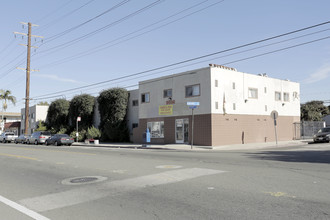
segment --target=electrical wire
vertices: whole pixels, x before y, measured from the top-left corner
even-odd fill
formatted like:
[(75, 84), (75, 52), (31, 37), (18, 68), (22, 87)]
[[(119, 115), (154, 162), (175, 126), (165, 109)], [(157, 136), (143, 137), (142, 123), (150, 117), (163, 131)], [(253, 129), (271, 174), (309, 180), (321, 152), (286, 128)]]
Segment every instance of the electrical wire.
[[(180, 11), (173, 14), (165, 18), (151, 24), (132, 32), (103, 44), (100, 45), (91, 49), (79, 53), (69, 57), (64, 58), (43, 66), (41, 67), (57, 65), (64, 63), (69, 62), (76, 59), (90, 55), (106, 49), (108, 48), (128, 41), (143, 35), (159, 29), (173, 23), (183, 19), (187, 17), (202, 11), (224, 1), (224, 0), (219, 1), (208, 6), (188, 14), (184, 16), (167, 23), (160, 26), (134, 36), (116, 43), (112, 44), (110, 43), (112, 43), (139, 32), (155, 25), (165, 21), (178, 15), (207, 2), (209, 0), (206, 0), (199, 3)], [(109, 45), (107, 44), (111, 44), (111, 45), (105, 47), (105, 45)]]
[(66, 6), (70, 4), (70, 3), (74, 1), (72, 0), (67, 1), (65, 4), (64, 4), (60, 6), (60, 7), (49, 13), (48, 13), (44, 16), (36, 21), (36, 23), (40, 23), (39, 22), (44, 20), (50, 16), (56, 13)]
[(44, 31), (55, 24), (67, 17), (73, 14), (81, 9), (86, 6), (95, 1), (96, 0), (91, 0), (86, 3), (85, 3), (77, 8), (71, 11), (57, 19), (50, 22), (42, 26), (44, 27), (40, 28), (39, 27), (39, 31), (43, 32)]
[(50, 52), (53, 53), (64, 48), (66, 48), (73, 45), (74, 44), (83, 40), (94, 35), (106, 30), (107, 29), (125, 21), (130, 18), (135, 16), (157, 5), (166, 0), (158, 0), (154, 2), (130, 14), (122, 18), (100, 28), (88, 33), (84, 35), (74, 39), (67, 42), (53, 47), (43, 51), (38, 52), (41, 53), (49, 52), (47, 53), (49, 54)]
[[(79, 90), (90, 87), (100, 85), (118, 80), (133, 77), (131, 76), (136, 76), (141, 75), (145, 73), (152, 72), (158, 70), (163, 69), (185, 63), (186, 62), (192, 62), (190, 61), (195, 60), (198, 58), (194, 58), (187, 61), (183, 61), (152, 69), (124, 76), (104, 81), (88, 85), (70, 89), (64, 90), (58, 92), (50, 93), (43, 95), (37, 96), (33, 99), (46, 96), (53, 95), (61, 93), (63, 93), (71, 91)], [(223, 65), (227, 65), (233, 63), (239, 62), (258, 57), (278, 52), (286, 50), (305, 45), (328, 39), (330, 38), (330, 36), (326, 36), (328, 37), (325, 37), (295, 45), (283, 48), (268, 52), (256, 55), (241, 59), (229, 62), (222, 64)], [(206, 56), (200, 56), (204, 58)]]
[(130, 1), (132, 0), (124, 0), (114, 6), (113, 6), (105, 11), (82, 23), (75, 26), (64, 31), (54, 35), (48, 38), (46, 43), (48, 43), (73, 31), (83, 26), (100, 17), (120, 7), (124, 5)]

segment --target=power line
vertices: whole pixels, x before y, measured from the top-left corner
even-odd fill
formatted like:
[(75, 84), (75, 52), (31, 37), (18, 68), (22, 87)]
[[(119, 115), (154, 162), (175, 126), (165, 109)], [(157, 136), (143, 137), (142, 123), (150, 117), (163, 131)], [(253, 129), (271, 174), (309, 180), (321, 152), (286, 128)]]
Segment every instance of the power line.
[(48, 38), (47, 42), (45, 43), (48, 43), (56, 39), (77, 29), (83, 26), (100, 17), (120, 7), (124, 5), (130, 1), (132, 0), (124, 0), (112, 7), (103, 12), (92, 18), (80, 24), (66, 30), (60, 33), (54, 35)]
[(68, 62), (88, 55), (93, 54), (108, 48), (119, 44), (133, 39), (145, 34), (146, 34), (159, 29), (173, 23), (183, 19), (187, 17), (202, 11), (224, 1), (224, 0), (219, 1), (203, 8), (188, 14), (184, 16), (167, 23), (147, 31), (134, 36), (116, 43), (110, 45), (105, 47), (104, 46), (117, 41), (134, 34), (167, 20), (187, 11), (204, 3), (208, 1), (209, 0), (206, 0), (199, 3), (180, 11), (173, 14), (165, 18), (146, 26), (135, 31), (129, 33), (116, 39), (110, 41), (106, 43), (100, 45), (84, 52), (79, 53), (75, 55), (61, 59), (52, 63), (44, 65), (43, 67), (52, 65), (56, 65)]
[(73, 14), (81, 9), (86, 6), (95, 1), (96, 0), (91, 0), (86, 3), (85, 3), (77, 8), (71, 11), (57, 19), (50, 22), (43, 26), (43, 28), (40, 28), (39, 30), (43, 31), (47, 29), (61, 20), (62, 20), (67, 17)]
[[(60, 91), (43, 95), (37, 96), (33, 99), (37, 98), (62, 93), (63, 93), (82, 89), (99, 85), (111, 82), (118, 80), (140, 75), (145, 74), (143, 73), (153, 72), (157, 70), (164, 69), (169, 67), (174, 66), (188, 62), (192, 62), (190, 61), (195, 60), (198, 58), (194, 58), (189, 60), (183, 61), (152, 69), (124, 76), (104, 81), (88, 85), (70, 89)], [(330, 36), (326, 37), (314, 40), (299, 44), (287, 47), (272, 51), (260, 54), (245, 58), (237, 60), (222, 64), (223, 65), (227, 65), (233, 63), (239, 62), (250, 59), (270, 54), (285, 50), (291, 49), (297, 47), (309, 44), (330, 38)], [(203, 58), (206, 56), (202, 56)]]
[(48, 17), (54, 14), (66, 6), (72, 2), (73, 2), (73, 0), (69, 0), (69, 1), (62, 5), (58, 8), (51, 12), (46, 14), (46, 15), (36, 21), (36, 23), (39, 23), (44, 20)]
[(154, 2), (132, 13), (124, 17), (98, 29), (93, 31), (89, 33), (74, 39), (62, 44), (58, 45), (46, 50), (38, 52), (40, 53), (44, 53), (46, 52), (50, 53), (51, 50), (53, 53), (57, 51), (63, 49), (61, 48), (66, 48), (78, 42), (96, 34), (105, 30), (122, 22), (126, 21), (126, 20), (139, 14), (157, 5), (163, 1), (165, 0), (158, 0)]

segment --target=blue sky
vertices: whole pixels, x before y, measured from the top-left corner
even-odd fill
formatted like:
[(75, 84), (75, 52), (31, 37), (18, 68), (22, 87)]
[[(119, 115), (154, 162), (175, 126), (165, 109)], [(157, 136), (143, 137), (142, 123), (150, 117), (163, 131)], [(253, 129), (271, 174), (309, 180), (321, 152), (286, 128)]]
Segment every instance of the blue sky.
[[(88, 93), (96, 96), (104, 89), (120, 86), (133, 90), (139, 81), (198, 68), (206, 67), (209, 63), (222, 64), (235, 68), (239, 71), (253, 74), (266, 73), (271, 77), (290, 80), (301, 83), (301, 91), (300, 98), (302, 103), (311, 100), (330, 100), (330, 38), (319, 40), (330, 36), (330, 24), (324, 25), (294, 34), (224, 53), (169, 68), (151, 72), (122, 80), (113, 81), (96, 86), (65, 92), (60, 91), (105, 81), (228, 49), (303, 28), (329, 21), (330, 0), (309, 1), (293, 0), (279, 0), (275, 1), (265, 0), (159, 0), (118, 0), (114, 1), (98, 0), (60, 0), (56, 1), (44, 0), (14, 0), (0, 2), (2, 30), (0, 37), (0, 89), (10, 89), (18, 102), (15, 106), (9, 105), (7, 111), (17, 112), (24, 107), (25, 87), (25, 72), (14, 68), (19, 67), (26, 68), (26, 47), (18, 44), (26, 44), (26, 36), (23, 40), (20, 35), (14, 36), (13, 31), (27, 33), (27, 28), (22, 29), (21, 21), (41, 25), (32, 29), (32, 34), (44, 37), (43, 44), (38, 37), (33, 42), (37, 49), (32, 49), (31, 68), (40, 70), (31, 74), (31, 105), (44, 101), (50, 102), (57, 98), (71, 99), (74, 95)], [(315, 40), (319, 41), (262, 56), (258, 55), (309, 42)], [(45, 96), (41, 95), (55, 93), (56, 97)], [(258, 57), (240, 61), (253, 56)], [(102, 16), (96, 17), (107, 10)], [(98, 29), (97, 33), (89, 34)], [(119, 6), (111, 10), (115, 5)]]

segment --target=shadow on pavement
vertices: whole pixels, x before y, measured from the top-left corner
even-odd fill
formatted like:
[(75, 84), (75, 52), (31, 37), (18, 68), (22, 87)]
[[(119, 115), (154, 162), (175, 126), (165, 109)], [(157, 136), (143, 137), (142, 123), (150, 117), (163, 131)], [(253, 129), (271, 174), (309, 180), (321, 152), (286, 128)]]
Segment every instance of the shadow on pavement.
[(330, 150), (325, 150), (327, 151), (266, 151), (259, 153), (247, 153), (248, 156), (255, 159), (268, 160), (280, 161), (287, 162), (293, 162), (314, 163), (326, 163), (330, 164)]

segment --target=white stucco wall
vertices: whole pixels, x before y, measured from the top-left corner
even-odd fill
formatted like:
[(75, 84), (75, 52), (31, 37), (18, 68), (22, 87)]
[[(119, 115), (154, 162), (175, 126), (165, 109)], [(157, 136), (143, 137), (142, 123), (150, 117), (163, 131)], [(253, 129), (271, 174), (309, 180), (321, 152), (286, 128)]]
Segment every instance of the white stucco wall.
[[(146, 81), (139, 82), (139, 103), (140, 107), (139, 114), (139, 118), (167, 117), (168, 116), (159, 116), (159, 106), (166, 105), (166, 101), (169, 99), (163, 97), (163, 91), (166, 89), (172, 89), (172, 101), (176, 101), (173, 107), (173, 116), (186, 115), (190, 115), (191, 111), (187, 105), (187, 102), (200, 102), (200, 106), (194, 110), (194, 114), (204, 114), (211, 113), (211, 107), (210, 103), (211, 101), (210, 78), (210, 69), (209, 67), (172, 75), (155, 79)], [(200, 84), (200, 96), (185, 98), (185, 90), (186, 86), (194, 85), (196, 84)], [(150, 103), (141, 103), (141, 94), (150, 92)]]
[[(28, 134), (31, 134), (31, 129), (36, 129), (37, 127), (37, 123), (39, 120), (44, 121), (46, 120), (47, 115), (49, 106), (38, 105), (34, 105), (34, 106), (29, 107), (29, 127)], [(25, 129), (25, 118), (24, 120), (25, 114), (25, 108), (22, 108), (21, 111), (22, 118), (21, 123), (21, 131)], [(32, 116), (33, 114), (33, 118)]]
[[(127, 127), (129, 128), (130, 132), (131, 134), (132, 132), (132, 124), (134, 123), (138, 124), (139, 120), (139, 107), (140, 103), (139, 98), (139, 90), (137, 89), (135, 90), (133, 90), (129, 91), (129, 100), (128, 104), (127, 121)], [(134, 101), (132, 100), (138, 100), (139, 105), (137, 106), (133, 106), (132, 102)]]
[[(296, 93), (299, 95), (300, 91), (299, 83), (262, 76), (244, 73), (231, 70), (224, 69), (217, 67), (211, 67), (212, 112), (213, 113), (224, 114), (224, 107), (227, 114), (267, 115), (269, 115), (274, 109), (282, 116), (300, 116), (300, 102), (299, 98), (295, 98), (293, 94)], [(248, 93), (249, 88), (253, 88), (258, 89), (258, 99), (249, 98)], [(275, 91), (281, 92), (282, 97), (282, 101), (275, 101)], [(289, 94), (289, 101), (287, 102), (283, 101), (284, 92)], [(215, 87), (215, 80), (218, 80), (218, 87)], [(234, 110), (233, 106), (234, 102), (236, 106), (236, 110)], [(218, 102), (218, 108), (217, 110), (215, 102)], [(235, 83), (235, 89), (233, 89), (233, 83)], [(224, 100), (224, 95), (225, 97), (225, 103)]]

